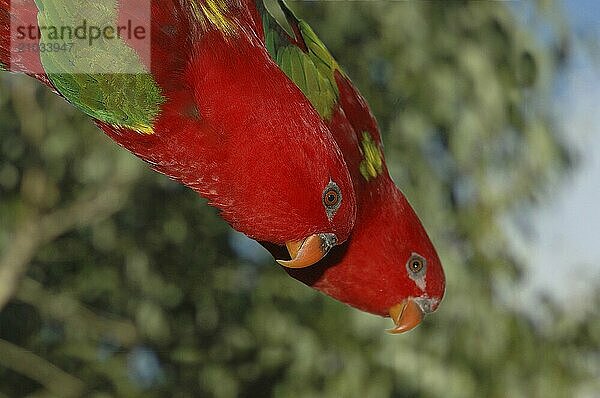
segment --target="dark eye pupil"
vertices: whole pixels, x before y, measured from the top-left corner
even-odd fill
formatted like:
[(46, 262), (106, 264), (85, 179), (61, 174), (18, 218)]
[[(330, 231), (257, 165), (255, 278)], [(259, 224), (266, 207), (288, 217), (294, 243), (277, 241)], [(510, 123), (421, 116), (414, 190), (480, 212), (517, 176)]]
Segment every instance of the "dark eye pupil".
[(414, 279), (415, 278), (420, 278), (426, 273), (427, 267), (427, 260), (419, 255), (412, 253), (414, 254), (410, 257), (405, 266), (407, 272), (409, 272), (409, 276)]
[(326, 199), (328, 204), (331, 205), (335, 205), (337, 202), (337, 195), (335, 192), (331, 192), (327, 194)]
[(321, 200), (322, 204), (325, 208), (326, 213), (329, 220), (331, 221), (333, 217), (339, 208), (341, 204), (342, 200), (342, 194), (339, 188), (335, 182), (330, 181), (323, 191)]

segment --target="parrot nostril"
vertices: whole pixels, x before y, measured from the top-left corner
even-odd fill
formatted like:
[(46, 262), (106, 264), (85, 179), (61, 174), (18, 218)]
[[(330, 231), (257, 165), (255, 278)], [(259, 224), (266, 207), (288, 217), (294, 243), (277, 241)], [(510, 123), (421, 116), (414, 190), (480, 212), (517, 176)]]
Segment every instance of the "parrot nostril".
[(321, 238), (322, 242), (322, 246), (324, 251), (328, 251), (334, 246), (337, 244), (338, 240), (336, 235), (331, 233), (322, 233), (324, 234), (319, 234), (320, 239)]
[(437, 308), (439, 304), (440, 300), (435, 298), (427, 297), (418, 297), (413, 300), (417, 303), (424, 313), (430, 313), (434, 312)]

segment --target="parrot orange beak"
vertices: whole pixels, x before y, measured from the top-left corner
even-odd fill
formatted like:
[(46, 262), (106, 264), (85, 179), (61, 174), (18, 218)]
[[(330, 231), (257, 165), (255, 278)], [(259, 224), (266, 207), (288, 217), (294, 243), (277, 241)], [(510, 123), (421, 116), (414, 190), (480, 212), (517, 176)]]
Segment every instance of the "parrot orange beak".
[(398, 334), (406, 332), (414, 328), (420, 324), (424, 316), (424, 312), (419, 304), (412, 298), (408, 298), (399, 304), (395, 305), (389, 311), (389, 315), (396, 325), (393, 329), (388, 329), (387, 332), (393, 334)]
[(314, 234), (302, 240), (287, 242), (286, 246), (292, 260), (275, 260), (281, 265), (288, 268), (304, 268), (312, 265), (316, 263), (326, 256), (329, 251), (337, 242), (337, 237), (331, 233), (324, 233), (320, 234)]

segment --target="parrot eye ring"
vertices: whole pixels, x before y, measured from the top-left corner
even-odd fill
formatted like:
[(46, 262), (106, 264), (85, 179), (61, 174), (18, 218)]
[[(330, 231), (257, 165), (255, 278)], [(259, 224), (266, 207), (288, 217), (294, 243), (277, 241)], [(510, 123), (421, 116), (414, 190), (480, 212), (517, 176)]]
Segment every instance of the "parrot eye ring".
[(339, 198), (337, 191), (336, 191), (332, 189), (328, 191), (327, 191), (324, 196), (324, 201), (327, 207), (335, 206), (338, 202)]
[(325, 208), (328, 218), (331, 220), (339, 208), (341, 204), (342, 200), (342, 196), (341, 191), (338, 185), (334, 182), (330, 180), (323, 192), (322, 198), (322, 202)]
[(412, 274), (414, 275), (418, 275), (422, 273), (426, 270), (427, 263), (425, 259), (421, 256), (415, 253), (413, 253), (406, 265), (407, 270)]

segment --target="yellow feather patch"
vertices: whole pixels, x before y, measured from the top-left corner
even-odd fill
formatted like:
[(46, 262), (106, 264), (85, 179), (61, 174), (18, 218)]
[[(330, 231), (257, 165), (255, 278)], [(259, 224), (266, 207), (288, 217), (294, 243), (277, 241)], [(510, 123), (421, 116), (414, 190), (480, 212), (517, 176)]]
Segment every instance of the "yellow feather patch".
[(139, 125), (134, 127), (134, 130), (140, 133), (150, 135), (150, 134), (154, 134), (154, 130), (152, 126)]
[(134, 131), (141, 134), (150, 135), (155, 133), (154, 128), (153, 126), (142, 124), (134, 124), (130, 125), (116, 124), (111, 124), (112, 126), (126, 129)]
[(191, 11), (204, 30), (208, 29), (211, 25), (227, 35), (233, 35), (236, 31), (235, 24), (226, 16), (229, 11), (230, 13), (230, 7), (226, 0), (190, 0), (188, 3)]
[(363, 132), (360, 151), (363, 156), (363, 159), (359, 165), (360, 171), (365, 180), (368, 181), (377, 177), (383, 172), (383, 157), (379, 147), (372, 137), (370, 133), (366, 132)]

